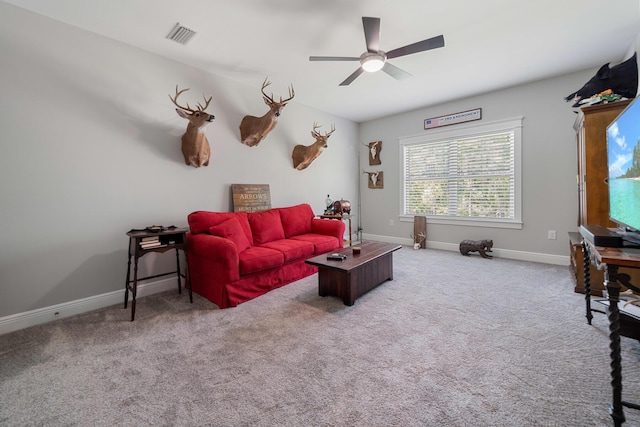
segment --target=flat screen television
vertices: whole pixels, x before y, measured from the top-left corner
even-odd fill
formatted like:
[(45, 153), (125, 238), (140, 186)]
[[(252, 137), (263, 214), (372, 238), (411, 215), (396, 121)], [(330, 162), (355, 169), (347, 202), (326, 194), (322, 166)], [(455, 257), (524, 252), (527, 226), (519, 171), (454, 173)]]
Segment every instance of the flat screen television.
[(609, 204), (609, 218), (618, 225), (618, 232), (624, 240), (634, 245), (640, 244), (640, 98), (636, 98), (611, 122), (606, 131), (608, 172)]

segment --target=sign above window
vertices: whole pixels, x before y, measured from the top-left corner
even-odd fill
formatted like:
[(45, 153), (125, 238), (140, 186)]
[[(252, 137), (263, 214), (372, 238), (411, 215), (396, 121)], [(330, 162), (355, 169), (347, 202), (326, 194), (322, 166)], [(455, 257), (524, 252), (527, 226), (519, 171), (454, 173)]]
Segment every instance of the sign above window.
[(480, 120), (482, 117), (482, 108), (471, 110), (438, 117), (426, 119), (424, 121), (424, 128), (425, 130), (439, 127), (462, 123), (476, 120)]

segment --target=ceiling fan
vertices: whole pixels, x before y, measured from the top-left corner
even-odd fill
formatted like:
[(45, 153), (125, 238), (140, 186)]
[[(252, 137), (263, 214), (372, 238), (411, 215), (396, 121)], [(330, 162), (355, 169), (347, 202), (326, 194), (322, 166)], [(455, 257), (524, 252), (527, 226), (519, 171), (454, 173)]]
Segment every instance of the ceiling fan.
[(444, 47), (444, 37), (441, 35), (408, 45), (386, 52), (379, 49), (380, 29), (380, 18), (370, 17), (362, 17), (367, 51), (358, 57), (318, 56), (310, 56), (309, 61), (359, 61), (361, 66), (339, 85), (345, 86), (350, 84), (365, 71), (374, 72), (381, 69), (388, 74), (398, 80), (406, 79), (412, 75), (390, 63), (386, 60), (437, 48)]

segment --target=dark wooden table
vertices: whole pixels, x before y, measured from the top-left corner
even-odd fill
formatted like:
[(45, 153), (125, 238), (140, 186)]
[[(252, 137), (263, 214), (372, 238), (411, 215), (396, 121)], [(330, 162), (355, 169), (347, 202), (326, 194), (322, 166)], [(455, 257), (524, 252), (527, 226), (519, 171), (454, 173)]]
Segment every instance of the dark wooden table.
[[(125, 288), (124, 307), (126, 310), (128, 304), (129, 294), (130, 290), (132, 294), (131, 311), (131, 322), (135, 317), (137, 289), (138, 280), (145, 280), (175, 274), (177, 275), (179, 294), (182, 289), (181, 278), (188, 280), (187, 275), (183, 274), (180, 269), (179, 250), (183, 250), (187, 262), (186, 235), (189, 229), (183, 228), (170, 228), (166, 230), (155, 232), (143, 230), (132, 230), (126, 233), (129, 238), (128, 259), (128, 263)], [(164, 252), (175, 249), (177, 266), (175, 271), (143, 277), (138, 277), (138, 259), (151, 252)], [(153, 247), (143, 247), (141, 244), (147, 239), (158, 237), (158, 245)], [(191, 286), (185, 282), (185, 286), (189, 289), (190, 302), (193, 303), (192, 291)], [(134, 262), (133, 279), (131, 279), (131, 262), (133, 256)]]
[(367, 242), (360, 245), (361, 250), (360, 254), (352, 254), (352, 248), (345, 248), (334, 252), (347, 254), (347, 258), (341, 261), (327, 259), (328, 253), (306, 260), (307, 264), (318, 266), (319, 296), (336, 296), (343, 299), (345, 305), (352, 306), (357, 298), (386, 281), (393, 279), (393, 252), (400, 249), (401, 245), (373, 242)]
[(628, 314), (621, 313), (618, 306), (620, 291), (622, 286), (640, 293), (640, 288), (630, 283), (630, 275), (623, 273), (619, 273), (619, 267), (640, 268), (640, 257), (622, 248), (602, 247), (593, 245), (588, 239), (584, 238), (582, 242), (582, 246), (584, 257), (584, 269), (586, 312), (587, 321), (590, 325), (593, 317), (592, 312), (602, 312), (591, 308), (590, 289), (590, 266), (592, 262), (599, 269), (604, 269), (605, 273), (604, 285), (607, 291), (607, 305), (606, 312), (609, 322), (609, 328), (611, 367), (612, 402), (609, 411), (616, 427), (620, 427), (625, 420), (623, 407), (635, 409), (640, 409), (640, 405), (622, 400), (622, 381), (620, 337), (623, 336), (640, 339), (640, 319)]

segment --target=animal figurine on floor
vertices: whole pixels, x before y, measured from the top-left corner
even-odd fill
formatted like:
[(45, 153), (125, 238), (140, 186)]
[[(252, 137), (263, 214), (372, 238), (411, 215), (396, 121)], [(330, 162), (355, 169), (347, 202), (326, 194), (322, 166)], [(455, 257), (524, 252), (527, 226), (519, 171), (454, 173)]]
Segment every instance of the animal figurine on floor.
[(636, 53), (632, 57), (617, 65), (610, 67), (608, 63), (602, 66), (594, 76), (580, 89), (564, 98), (567, 102), (574, 101), (573, 108), (580, 107), (580, 101), (609, 89), (614, 93), (627, 98), (635, 98), (638, 87), (638, 68), (637, 66)]
[(493, 240), (481, 240), (477, 241), (469, 240), (463, 240), (459, 246), (460, 253), (465, 256), (469, 256), (469, 252), (473, 252), (477, 251), (484, 258), (492, 258), (492, 256), (487, 254), (487, 252), (492, 252)]

